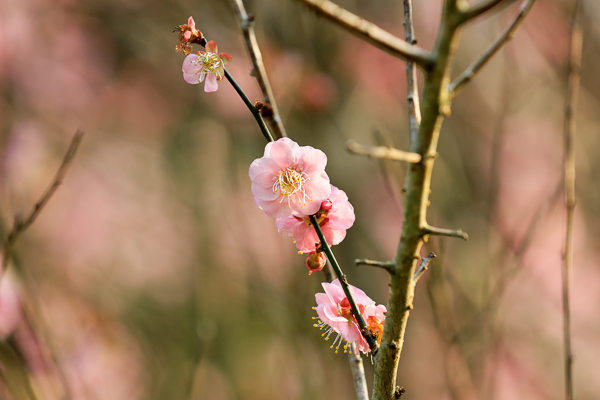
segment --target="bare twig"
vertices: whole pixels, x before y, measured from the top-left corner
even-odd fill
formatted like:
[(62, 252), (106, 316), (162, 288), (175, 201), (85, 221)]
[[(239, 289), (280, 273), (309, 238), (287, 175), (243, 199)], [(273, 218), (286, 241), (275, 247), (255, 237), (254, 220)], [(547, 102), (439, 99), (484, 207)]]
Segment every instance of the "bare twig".
[(566, 400), (571, 400), (573, 396), (572, 364), (573, 360), (571, 345), (570, 316), (570, 284), (573, 260), (573, 220), (576, 201), (575, 196), (575, 158), (574, 147), (575, 123), (574, 112), (577, 105), (577, 97), (580, 84), (582, 43), (582, 31), (579, 21), (581, 10), (581, 1), (577, 0), (573, 12), (571, 28), (571, 46), (567, 92), (565, 106), (564, 134), (565, 138), (565, 187), (566, 209), (566, 226), (563, 271), (563, 280), (562, 291), (564, 322), (564, 340), (565, 396)]
[(265, 116), (264, 118), (269, 122), (274, 133), (277, 138), (286, 137), (287, 135), (281, 119), (271, 86), (269, 82), (265, 67), (263, 61), (262, 54), (259, 47), (254, 30), (254, 16), (248, 14), (242, 0), (230, 0), (235, 9), (237, 17), (245, 39), (247, 49), (251, 58), (254, 70), (253, 74), (256, 78), (262, 92), (265, 101), (271, 108), (272, 112), (272, 116), (268, 118)]
[(13, 228), (8, 234), (2, 249), (3, 265), (5, 269), (8, 268), (8, 261), (11, 257), (13, 246), (18, 238), (36, 219), (44, 207), (61, 184), (77, 151), (84, 134), (83, 130), (78, 130), (73, 137), (61, 164), (50, 185), (45, 192), (34, 206), (32, 211), (27, 217), (23, 219), (18, 216), (15, 217)]
[(473, 3), (469, 6), (467, 10), (462, 13), (462, 15), (465, 20), (469, 20), (475, 18), (484, 13), (488, 11), (502, 2), (504, 0), (480, 0)]
[(384, 146), (377, 146), (373, 147), (369, 146), (364, 146), (353, 140), (349, 140), (347, 143), (347, 147), (349, 151), (355, 154), (364, 155), (375, 158), (380, 158), (398, 161), (403, 161), (411, 163), (419, 163), (422, 158), (420, 154), (408, 152)]
[[(418, 133), (418, 129), (421, 122), (421, 117), (419, 99), (419, 95), (417, 83), (417, 71), (414, 62), (407, 60), (406, 65), (407, 104), (408, 104), (409, 125), (410, 139), (412, 143)], [(405, 39), (407, 43), (414, 45), (417, 43), (415, 36), (412, 12), (412, 0), (403, 0), (405, 18), (403, 23), (405, 31)]]
[(464, 86), (472, 80), (475, 76), (500, 49), (513, 38), (516, 32), (533, 6), (536, 0), (526, 0), (516, 18), (506, 31), (486, 50), (481, 54), (479, 58), (475, 61), (459, 76), (450, 84), (449, 89), (450, 93), (454, 95), (460, 91)]
[(459, 229), (457, 230), (453, 230), (434, 227), (428, 225), (424, 225), (423, 229), (426, 234), (440, 236), (446, 236), (460, 238), (464, 240), (468, 240), (468, 234)]
[(429, 70), (433, 63), (433, 59), (431, 53), (417, 46), (412, 45), (388, 32), (328, 0), (300, 0), (305, 5), (349, 31), (353, 34), (392, 55), (403, 59), (413, 61), (423, 69)]
[(428, 268), (428, 266), (432, 259), (437, 257), (435, 253), (431, 252), (428, 256), (421, 259), (421, 263), (419, 267), (415, 273), (413, 277), (413, 282), (416, 286), (416, 284), (423, 274)]
[(355, 262), (356, 265), (365, 265), (377, 267), (387, 270), (388, 272), (395, 266), (394, 262), (388, 261), (390, 262), (377, 261), (365, 259), (356, 259)]

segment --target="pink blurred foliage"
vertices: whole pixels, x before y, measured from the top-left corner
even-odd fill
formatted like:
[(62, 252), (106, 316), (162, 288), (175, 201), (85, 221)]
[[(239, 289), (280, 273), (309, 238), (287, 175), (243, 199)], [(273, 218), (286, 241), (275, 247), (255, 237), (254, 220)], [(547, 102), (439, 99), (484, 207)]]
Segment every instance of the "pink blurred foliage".
[(299, 100), (302, 108), (307, 112), (316, 114), (326, 112), (336, 104), (338, 88), (336, 84), (330, 75), (324, 73), (316, 72), (314, 73), (310, 73), (304, 76), (300, 85)]
[(59, 293), (54, 289), (44, 288), (41, 294), (44, 300), (42, 310), (47, 321), (53, 321), (48, 325), (58, 357), (57, 361), (68, 383), (72, 398), (77, 399), (111, 400), (120, 398), (137, 399), (144, 399), (145, 376), (143, 370), (144, 360), (139, 347), (134, 339), (120, 323), (108, 316), (102, 314), (80, 298), (75, 303), (72, 296)]

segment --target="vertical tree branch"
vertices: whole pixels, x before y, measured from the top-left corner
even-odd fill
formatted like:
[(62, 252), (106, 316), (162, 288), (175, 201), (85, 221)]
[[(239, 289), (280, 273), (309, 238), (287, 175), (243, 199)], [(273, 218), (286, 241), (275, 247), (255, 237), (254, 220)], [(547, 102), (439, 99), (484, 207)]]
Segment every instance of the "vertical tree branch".
[(265, 101), (271, 108), (273, 116), (269, 118), (265, 117), (270, 124), (272, 130), (277, 138), (288, 137), (283, 125), (271, 86), (268, 79), (262, 56), (256, 37), (254, 30), (254, 16), (248, 14), (242, 0), (230, 0), (234, 8), (245, 39), (247, 49), (251, 58), (253, 66), (253, 74), (257, 80), (263, 95)]
[(582, 31), (579, 20), (581, 1), (577, 0), (573, 13), (571, 27), (571, 46), (568, 79), (568, 85), (565, 106), (564, 134), (565, 138), (565, 188), (566, 210), (566, 226), (563, 267), (563, 281), (562, 292), (564, 323), (564, 357), (565, 399), (572, 400), (573, 394), (572, 364), (573, 360), (571, 345), (570, 312), (570, 284), (572, 272), (573, 256), (573, 221), (575, 205), (575, 161), (574, 146), (575, 124), (574, 112), (577, 104), (577, 97), (580, 83), (582, 42)]
[(427, 225), (426, 218), (432, 171), (437, 152), (438, 139), (444, 116), (449, 113), (451, 99), (447, 88), (449, 83), (449, 66), (458, 43), (459, 28), (463, 20), (455, 0), (447, 0), (444, 5), (442, 21), (432, 55), (435, 61), (430, 73), (426, 76), (422, 103), (422, 119), (416, 138), (411, 144), (411, 151), (422, 155), (422, 162), (417, 164), (410, 164), (407, 178), (402, 231), (391, 279), (388, 308), (381, 345), (375, 366), (375, 372), (373, 392), (373, 400), (390, 400), (394, 397), (395, 380), (407, 322), (410, 311), (413, 307), (414, 287), (413, 279), (417, 262), (420, 258), (419, 252), (423, 242), (423, 227)]
[[(421, 116), (419, 99), (419, 95), (417, 83), (417, 71), (414, 61), (406, 60), (406, 74), (407, 96), (409, 123), (410, 140), (411, 144), (415, 140), (421, 120)], [(413, 45), (417, 45), (417, 41), (415, 37), (412, 10), (412, 0), (403, 0), (405, 18), (403, 23), (405, 32), (405, 38), (406, 42)]]
[(358, 400), (369, 400), (368, 391), (364, 368), (362, 359), (360, 355), (356, 354), (356, 343), (352, 343), (350, 349), (348, 356), (351, 370)]

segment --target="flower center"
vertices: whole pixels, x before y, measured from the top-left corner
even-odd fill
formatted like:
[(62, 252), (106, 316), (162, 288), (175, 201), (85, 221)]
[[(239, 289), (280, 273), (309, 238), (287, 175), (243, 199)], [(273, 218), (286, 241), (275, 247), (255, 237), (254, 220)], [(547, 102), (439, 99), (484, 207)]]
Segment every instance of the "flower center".
[(307, 174), (299, 171), (294, 168), (289, 167), (280, 172), (278, 177), (273, 186), (273, 194), (280, 190), (281, 194), (288, 197), (288, 205), (290, 202), (290, 195), (298, 194), (300, 202), (304, 201), (304, 205), (308, 197), (305, 192), (303, 184), (310, 180)]
[(222, 66), (222, 62), (218, 54), (210, 52), (200, 53), (199, 58), (202, 63), (202, 68), (205, 73), (214, 73), (218, 67)]

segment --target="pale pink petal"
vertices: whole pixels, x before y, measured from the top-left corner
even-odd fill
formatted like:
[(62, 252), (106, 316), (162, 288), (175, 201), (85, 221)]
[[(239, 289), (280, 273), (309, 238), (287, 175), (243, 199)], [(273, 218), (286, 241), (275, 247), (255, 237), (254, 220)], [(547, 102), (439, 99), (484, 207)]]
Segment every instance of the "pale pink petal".
[(329, 301), (329, 300), (328, 296), (324, 293), (317, 293), (316, 295), (315, 293), (315, 298), (318, 305), (322, 304), (323, 303), (328, 303)]
[(338, 304), (346, 297), (340, 284), (337, 278), (331, 283), (321, 283), (326, 293), (330, 298), (333, 303)]
[(307, 197), (306, 203), (298, 204), (297, 208), (302, 214), (309, 215), (315, 214), (320, 208), (322, 201), (327, 198), (331, 190), (331, 186), (328, 181), (320, 177), (311, 177), (311, 181), (307, 182), (304, 186), (304, 190)]
[(232, 56), (225, 52), (223, 52), (219, 54), (219, 56), (221, 59), (224, 65), (225, 65), (230, 61), (232, 60)]
[(205, 48), (207, 52), (218, 53), (218, 48), (217, 43), (211, 40), (206, 44)]
[(322, 230), (327, 241), (329, 245), (336, 245), (342, 242), (346, 235), (346, 230), (342, 229), (343, 230), (333, 230), (326, 226), (325, 225), (322, 229)]
[(191, 37), (191, 33), (192, 35), (191, 31), (185, 31), (184, 34), (184, 39), (188, 42)]
[(218, 84), (216, 76), (212, 74), (208, 74), (206, 78), (205, 86), (204, 87), (204, 91), (208, 93), (217, 91), (218, 89)]
[(222, 67), (217, 67), (214, 72), (216, 76), (219, 81), (223, 79), (224, 75), (224, 68)]
[(278, 140), (278, 141), (272, 143), (270, 147), (270, 156), (281, 168), (285, 168), (293, 166), (297, 161), (297, 155), (295, 151), (283, 141)]
[(188, 26), (189, 26), (193, 29), (195, 29), (195, 22), (192, 16), (190, 16), (188, 20)]
[(303, 223), (302, 221), (298, 221), (294, 216), (291, 215), (285, 218), (277, 218), (275, 223), (279, 233), (287, 232), (293, 235), (298, 225)]
[(271, 159), (265, 157), (254, 160), (251, 164), (249, 170), (249, 176), (252, 181), (258, 175), (266, 172), (271, 173), (277, 177), (279, 171), (279, 167), (276, 162)]
[(316, 149), (310, 148), (302, 158), (301, 163), (301, 167), (304, 172), (311, 176), (324, 170), (326, 166), (327, 162), (327, 157), (323, 151)]
[(292, 210), (288, 206), (286, 198), (283, 196), (281, 196), (281, 200), (269, 201), (264, 201), (259, 199), (255, 199), (256, 204), (269, 216), (275, 218), (281, 218), (286, 217), (291, 214)]
[(202, 69), (201, 63), (198, 60), (198, 56), (195, 54), (189, 54), (184, 60), (182, 68), (184, 80), (190, 84), (197, 84), (201, 81), (200, 76)]
[(252, 182), (251, 189), (253, 196), (257, 199), (267, 201), (273, 201), (280, 197), (280, 194), (276, 192), (273, 192), (273, 185), (275, 181), (275, 176), (268, 172), (257, 175)]

